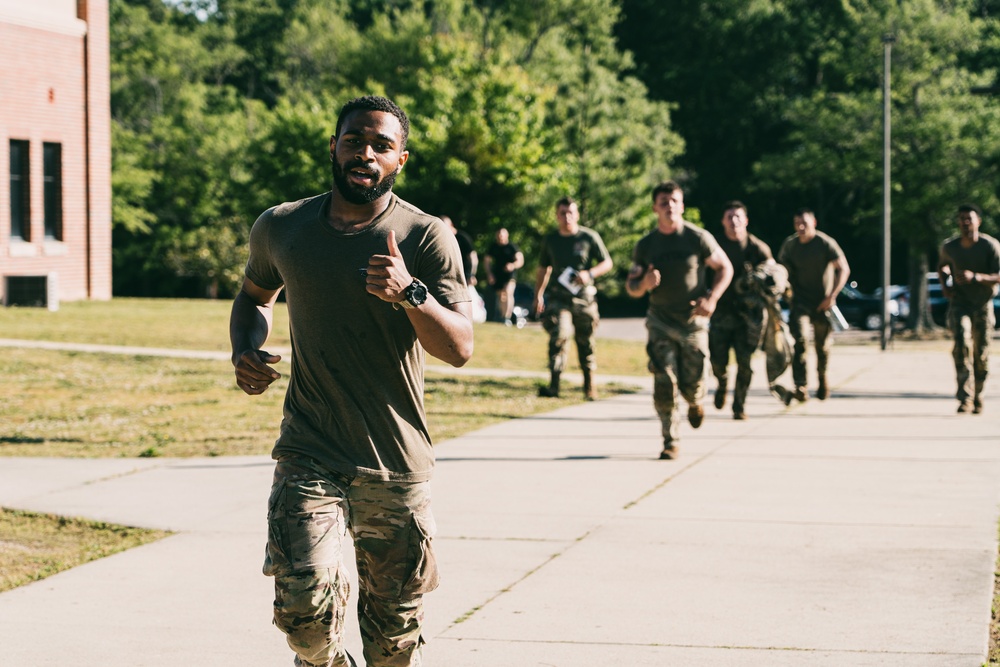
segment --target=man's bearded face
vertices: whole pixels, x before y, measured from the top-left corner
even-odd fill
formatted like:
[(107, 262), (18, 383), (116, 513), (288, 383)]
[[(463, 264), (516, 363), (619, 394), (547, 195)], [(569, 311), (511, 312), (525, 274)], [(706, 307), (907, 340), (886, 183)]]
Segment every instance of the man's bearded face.
[(376, 167), (357, 159), (353, 159), (342, 165), (335, 159), (332, 163), (332, 172), (334, 183), (340, 193), (348, 202), (359, 205), (373, 202), (391, 190), (398, 174), (398, 169), (380, 176)]

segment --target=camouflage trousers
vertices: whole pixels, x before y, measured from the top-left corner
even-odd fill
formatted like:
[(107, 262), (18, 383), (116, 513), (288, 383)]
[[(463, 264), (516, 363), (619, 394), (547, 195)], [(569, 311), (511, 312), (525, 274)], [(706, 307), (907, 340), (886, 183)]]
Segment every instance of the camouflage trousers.
[(806, 357), (808, 346), (806, 335), (807, 330), (811, 325), (813, 333), (813, 342), (816, 354), (817, 372), (818, 377), (825, 377), (827, 370), (830, 350), (832, 345), (832, 339), (831, 335), (832, 327), (825, 312), (814, 311), (810, 312), (798, 310), (793, 306), (789, 318), (789, 328), (794, 341), (792, 364), (792, 370), (793, 380), (796, 387), (807, 387), (807, 372)]
[(742, 412), (752, 377), (751, 360), (753, 353), (761, 343), (763, 331), (763, 312), (753, 318), (742, 317), (734, 313), (712, 318), (708, 335), (708, 342), (712, 372), (719, 382), (720, 391), (726, 392), (728, 383), (728, 368), (731, 349), (737, 362), (737, 373), (734, 387), (733, 412)]
[(995, 325), (992, 303), (988, 301), (982, 308), (970, 308), (952, 303), (948, 308), (947, 323), (954, 339), (953, 356), (958, 384), (956, 398), (961, 401), (974, 398), (982, 393), (988, 371), (989, 354), (993, 329)]
[(274, 624), (284, 632), (295, 655), (296, 667), (354, 667), (356, 663), (343, 647), (343, 627), (350, 589), (343, 561), (345, 536), (352, 535), (358, 573), (358, 610), (365, 662), (369, 667), (419, 667), (421, 659), (423, 609), (422, 596), (438, 587), (438, 573), (431, 543), (435, 527), (430, 508), (429, 482), (403, 483), (342, 476), (305, 459), (283, 459), (276, 464), (268, 511), (269, 533), (263, 572), (275, 579)]
[(565, 369), (568, 355), (568, 342), (571, 335), (574, 337), (581, 369), (596, 370), (594, 334), (599, 322), (599, 314), (596, 300), (575, 297), (570, 300), (549, 300), (541, 317), (541, 325), (549, 335), (548, 355), (550, 371), (561, 372)]
[(705, 396), (705, 379), (708, 356), (708, 317), (695, 317), (685, 322), (662, 318), (648, 312), (646, 323), (648, 334), (647, 351), (649, 359), (648, 366), (654, 377), (653, 399), (654, 407), (661, 422), (661, 431), (665, 442), (679, 440), (679, 424), (677, 404), (678, 393), (690, 404), (699, 404)]

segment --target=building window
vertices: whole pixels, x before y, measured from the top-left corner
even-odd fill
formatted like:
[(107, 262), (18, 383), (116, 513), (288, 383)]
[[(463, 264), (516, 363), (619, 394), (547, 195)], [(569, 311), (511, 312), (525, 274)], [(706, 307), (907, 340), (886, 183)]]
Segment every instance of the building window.
[(11, 238), (21, 239), (26, 241), (30, 241), (30, 213), (29, 142), (24, 140), (10, 140), (10, 201), (11, 223), (10, 232)]
[(48, 239), (63, 240), (62, 215), (62, 182), (61, 159), (61, 143), (43, 143), (43, 180), (44, 202), (44, 223), (45, 237)]

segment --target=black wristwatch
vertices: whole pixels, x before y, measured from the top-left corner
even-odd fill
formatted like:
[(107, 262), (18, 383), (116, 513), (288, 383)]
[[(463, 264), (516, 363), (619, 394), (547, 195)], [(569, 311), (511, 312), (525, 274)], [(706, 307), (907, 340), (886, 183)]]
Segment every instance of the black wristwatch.
[(427, 287), (419, 279), (414, 278), (413, 282), (407, 287), (404, 293), (405, 297), (402, 301), (398, 302), (401, 307), (406, 308), (414, 308), (419, 306), (426, 302), (428, 294)]

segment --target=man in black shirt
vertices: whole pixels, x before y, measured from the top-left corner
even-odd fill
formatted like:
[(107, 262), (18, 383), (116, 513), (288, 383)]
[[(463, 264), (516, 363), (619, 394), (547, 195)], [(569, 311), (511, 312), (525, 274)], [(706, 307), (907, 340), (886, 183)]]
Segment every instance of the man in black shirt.
[(517, 245), (510, 241), (508, 229), (501, 228), (496, 232), (495, 241), (488, 249), (485, 259), (485, 266), (488, 283), (494, 290), (497, 296), (498, 314), (508, 326), (512, 324), (511, 319), (514, 306), (514, 291), (516, 283), (516, 270), (524, 265), (524, 257)]

